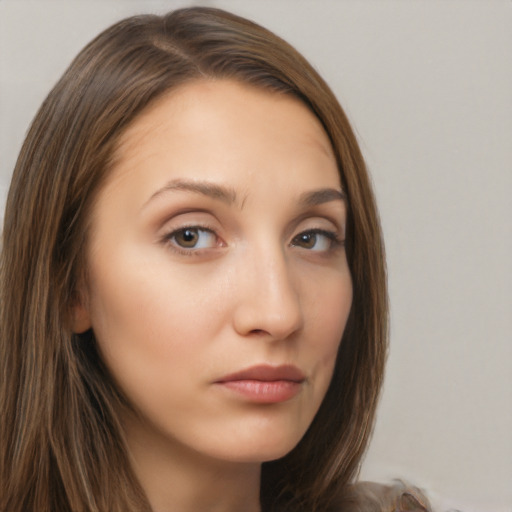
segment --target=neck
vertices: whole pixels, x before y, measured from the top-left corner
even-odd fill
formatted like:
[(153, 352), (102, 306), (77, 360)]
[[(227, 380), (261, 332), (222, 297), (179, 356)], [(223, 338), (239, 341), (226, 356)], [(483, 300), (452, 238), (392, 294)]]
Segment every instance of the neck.
[(126, 439), (133, 468), (154, 512), (261, 512), (259, 500), (261, 464), (226, 461), (220, 461), (197, 452), (165, 436), (148, 435), (146, 428), (136, 421), (130, 421), (126, 429)]

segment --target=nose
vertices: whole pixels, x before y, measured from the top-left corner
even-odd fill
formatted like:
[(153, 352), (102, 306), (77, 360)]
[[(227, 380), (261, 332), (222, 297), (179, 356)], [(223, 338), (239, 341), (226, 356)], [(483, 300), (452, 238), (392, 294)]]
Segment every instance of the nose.
[(291, 269), (286, 260), (286, 255), (280, 250), (275, 250), (272, 254), (268, 250), (254, 253), (250, 257), (246, 257), (238, 268), (237, 290), (233, 320), (235, 330), (242, 336), (256, 335), (265, 337), (269, 340), (283, 340), (288, 338), (303, 327), (304, 320), (298, 287)]

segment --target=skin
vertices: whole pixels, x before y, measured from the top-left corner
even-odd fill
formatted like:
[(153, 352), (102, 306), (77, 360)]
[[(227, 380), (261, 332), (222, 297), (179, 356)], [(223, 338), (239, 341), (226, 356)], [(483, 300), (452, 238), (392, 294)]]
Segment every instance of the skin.
[[(93, 327), (101, 354), (117, 383), (137, 412), (123, 418), (132, 464), (155, 511), (259, 511), (260, 463), (284, 456), (298, 443), (313, 419), (329, 386), (336, 355), (351, 305), (352, 285), (344, 248), (346, 205), (342, 196), (338, 170), (329, 140), (317, 118), (298, 100), (230, 81), (202, 80), (180, 87), (147, 109), (122, 136), (113, 168), (98, 195), (93, 212), (88, 255), (88, 278), (84, 303), (75, 310), (75, 331)], [(291, 398), (273, 403), (261, 403), (218, 383), (224, 376), (260, 364), (295, 366), (305, 375)]]

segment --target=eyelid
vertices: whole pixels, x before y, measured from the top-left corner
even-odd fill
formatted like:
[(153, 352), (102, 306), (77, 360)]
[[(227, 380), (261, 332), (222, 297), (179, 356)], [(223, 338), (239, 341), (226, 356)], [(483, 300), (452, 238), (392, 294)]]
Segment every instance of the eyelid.
[[(215, 250), (227, 246), (225, 236), (231, 239), (234, 234), (232, 230), (237, 226), (228, 220), (228, 232), (223, 234), (223, 225), (228, 219), (224, 218), (222, 224), (212, 211), (198, 208), (186, 208), (170, 213), (161, 224), (156, 242), (164, 243), (168, 249), (180, 255), (197, 256), (209, 254), (213, 255)], [(323, 205), (301, 213), (287, 228), (289, 240), (286, 245), (318, 255), (332, 253), (344, 245), (345, 237), (345, 222), (344, 215), (339, 215), (339, 210), (322, 208)], [(187, 247), (185, 243), (181, 244), (174, 238), (187, 229), (205, 231), (211, 234), (214, 238), (214, 242), (210, 245), (207, 239), (207, 246), (201, 247), (191, 246)], [(326, 237), (329, 241), (329, 247), (317, 249), (305, 246), (297, 238), (302, 234), (311, 234)], [(314, 244), (322, 246), (322, 240)], [(242, 236), (242, 233), (238, 233), (237, 237)]]
[[(326, 254), (337, 250), (345, 246), (345, 238), (336, 230), (332, 230), (312, 227), (314, 228), (311, 228), (299, 231), (296, 235), (294, 235), (290, 243), (291, 246), (297, 247), (313, 253), (322, 253)], [(304, 235), (324, 236), (328, 240), (329, 246), (324, 249), (316, 249), (302, 246), (298, 243), (295, 242)]]
[(334, 215), (324, 212), (315, 211), (302, 215), (296, 219), (291, 228), (291, 231), (297, 233), (313, 229), (314, 230), (323, 230), (327, 232), (336, 232), (339, 238), (344, 238), (346, 231), (346, 221), (345, 216)]
[(337, 230), (344, 232), (347, 218), (347, 212), (345, 204), (337, 201), (314, 206), (303, 211), (297, 216), (295, 225), (297, 226), (303, 222), (312, 221), (325, 221), (334, 225)]
[(183, 208), (171, 209), (159, 216), (154, 225), (158, 232), (167, 234), (172, 231), (187, 228), (195, 228), (208, 229), (213, 231), (217, 231), (219, 226), (219, 222), (216, 216), (211, 210), (195, 207), (181, 207)]
[[(220, 238), (214, 230), (203, 226), (191, 225), (177, 228), (170, 231), (163, 236), (162, 241), (168, 249), (179, 255), (191, 256), (195, 256), (209, 252), (225, 245), (219, 242)], [(188, 230), (195, 230), (211, 234), (215, 239), (214, 245), (210, 247), (193, 247), (187, 248), (181, 246), (173, 240), (179, 233)]]

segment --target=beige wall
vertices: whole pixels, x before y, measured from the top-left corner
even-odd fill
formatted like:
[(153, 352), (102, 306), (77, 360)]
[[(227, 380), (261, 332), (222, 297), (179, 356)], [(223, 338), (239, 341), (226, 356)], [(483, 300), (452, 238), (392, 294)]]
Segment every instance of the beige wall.
[[(408, 478), (431, 490), (442, 508), (457, 507), (468, 512), (510, 512), (512, 508), (512, 40), (512, 2), (505, 0), (372, 0), (220, 0), (201, 3), (228, 8), (268, 26), (297, 46), (329, 81), (355, 125), (376, 186), (388, 248), (392, 318), (392, 347), (386, 384), (374, 439), (362, 476), (375, 479)], [(99, 1), (0, 0), (0, 191), (3, 199), (17, 152), (29, 122), (42, 99), (75, 54), (95, 33), (120, 17), (141, 11), (161, 11), (195, 2), (107, 0)]]

